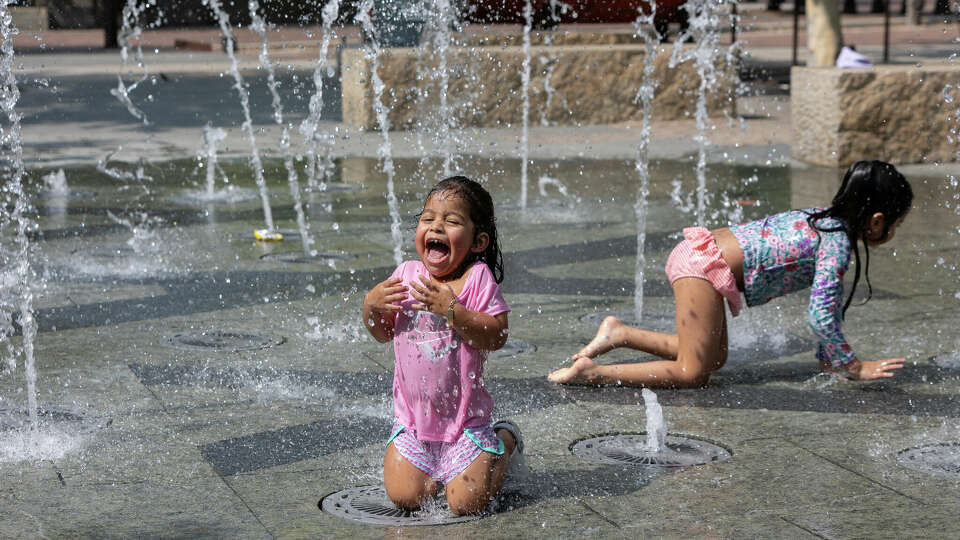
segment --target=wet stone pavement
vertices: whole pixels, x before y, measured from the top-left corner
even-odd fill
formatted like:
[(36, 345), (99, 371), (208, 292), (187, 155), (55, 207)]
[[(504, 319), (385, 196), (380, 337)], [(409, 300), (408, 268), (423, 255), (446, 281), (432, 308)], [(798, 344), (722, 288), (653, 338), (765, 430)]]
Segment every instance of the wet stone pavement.
[[(522, 492), (504, 497), (494, 513), (464, 524), (409, 528), (358, 523), (321, 511), (317, 504), (330, 493), (382, 483), (381, 463), (391, 421), (392, 351), (368, 337), (358, 318), (362, 295), (394, 269), (385, 181), (376, 160), (381, 135), (343, 125), (337, 77), (325, 77), (321, 128), (338, 160), (329, 192), (304, 194), (310, 230), (323, 256), (304, 259), (296, 234), (279, 244), (255, 243), (251, 233), (264, 222), (247, 161), (249, 150), (224, 54), (164, 50), (146, 56), (151, 77), (132, 97), (153, 124), (144, 127), (110, 93), (121, 70), (116, 53), (24, 54), (17, 61), (24, 148), (39, 226), (35, 233), (38, 396), (45, 428), (38, 439), (23, 438), (25, 388), (23, 368), (0, 376), (0, 538), (566, 538), (578, 537), (755, 538), (955, 538), (960, 484), (960, 344), (956, 330), (960, 240), (949, 175), (960, 177), (960, 166), (935, 164), (902, 167), (918, 192), (915, 207), (892, 244), (871, 252), (872, 301), (851, 308), (844, 331), (862, 358), (907, 357), (909, 367), (892, 379), (864, 384), (819, 377), (802, 292), (747, 311), (730, 321), (730, 358), (704, 390), (658, 390), (670, 435), (715, 443), (731, 454), (726, 459), (683, 469), (595, 463), (573, 455), (570, 445), (594, 435), (643, 433), (646, 412), (639, 388), (560, 387), (544, 378), (587, 342), (606, 313), (633, 319), (637, 240), (635, 215), (637, 124), (530, 128), (530, 207), (519, 209), (520, 131), (516, 126), (456, 133), (457, 168), (486, 183), (495, 196), (506, 265), (505, 296), (511, 306), (509, 347), (489, 357), (484, 379), (496, 402), (495, 418), (511, 418), (523, 429), (531, 478)], [(757, 87), (737, 102), (750, 128), (715, 123), (707, 152), (711, 224), (827, 202), (837, 187), (838, 171), (809, 167), (790, 160), (789, 91), (781, 81), (756, 81)], [(694, 222), (670, 200), (674, 181), (692, 191), (696, 153), (693, 120), (654, 124), (642, 326), (672, 330), (673, 299), (662, 268), (681, 228)], [(297, 229), (263, 74), (251, 56), (241, 65), (251, 93), (252, 120), (266, 164), (273, 215), (279, 229)], [(438, 143), (394, 132), (398, 195), (409, 256), (414, 216), (438, 176)], [(197, 157), (207, 123), (226, 128), (219, 169), (238, 189), (216, 203), (198, 201), (205, 173)], [(314, 63), (313, 53), (283, 59), (278, 74), (287, 122), (306, 117)], [(894, 44), (893, 56), (901, 62), (942, 60), (954, 52), (952, 37), (938, 25), (925, 25)], [(790, 61), (786, 19), (744, 35), (754, 62), (781, 74)], [(71, 197), (40, 196), (41, 176), (64, 165)], [(150, 182), (121, 181), (95, 171), (96, 161), (126, 174), (142, 166)], [(845, 29), (865, 53), (879, 59), (877, 23), (871, 40)], [(633, 351), (614, 351), (603, 361), (620, 362), (647, 358)], [(26, 42), (63, 47), (53, 36), (22, 35)], [(568, 194), (536, 184), (545, 175), (566, 188)], [(943, 39), (926, 46), (919, 32)]]
[[(309, 220), (318, 248), (339, 258), (293, 263), (264, 256), (300, 250), (299, 240), (261, 245), (249, 236), (263, 222), (258, 198), (226, 204), (190, 203), (184, 179), (201, 177), (193, 162), (146, 165), (154, 180), (146, 189), (107, 178), (91, 169), (66, 169), (71, 188), (101, 196), (63, 200), (37, 198), (40, 226), (35, 238), (47, 285), (36, 300), (39, 402), (58, 433), (38, 461), (0, 462), (1, 537), (171, 537), (291, 538), (474, 537), (492, 538), (601, 536), (850, 538), (954, 535), (960, 478), (906, 468), (897, 461), (901, 450), (960, 441), (960, 362), (956, 362), (957, 215), (941, 204), (947, 187), (942, 169), (904, 168), (917, 190), (917, 205), (892, 244), (871, 252), (872, 301), (852, 307), (844, 330), (862, 358), (907, 356), (909, 367), (892, 379), (864, 384), (819, 377), (802, 294), (782, 298), (730, 320), (731, 358), (703, 390), (658, 390), (670, 434), (704, 439), (730, 451), (730, 458), (701, 466), (669, 469), (587, 462), (571, 454), (570, 444), (591, 435), (644, 432), (645, 410), (639, 388), (563, 387), (544, 378), (590, 339), (604, 314), (632, 317), (637, 242), (633, 209), (635, 182), (630, 161), (538, 161), (531, 168), (531, 178), (550, 173), (569, 193), (531, 191), (530, 208), (520, 210), (517, 161), (469, 161), (464, 172), (484, 179), (495, 196), (506, 264), (505, 297), (512, 307), (510, 348), (489, 358), (484, 379), (496, 402), (495, 418), (513, 418), (523, 429), (531, 475), (525, 490), (504, 498), (496, 512), (474, 521), (444, 526), (403, 528), (358, 523), (320, 511), (318, 501), (335, 491), (380, 484), (383, 447), (391, 425), (392, 350), (368, 337), (359, 320), (360, 299), (372, 285), (388, 276), (393, 266), (385, 184), (372, 159), (340, 159), (335, 182), (355, 188), (309, 194)], [(830, 199), (838, 172), (781, 163), (712, 164), (711, 190), (762, 204), (740, 207), (743, 219)], [(654, 160), (646, 245), (644, 326), (672, 330), (672, 296), (661, 267), (681, 228), (693, 219), (670, 204), (671, 179), (692, 180), (688, 161)], [(409, 255), (413, 220), (435, 171), (419, 172), (417, 160), (398, 161), (400, 207)], [(22, 372), (0, 379), (1, 431), (7, 453), (17, 446), (11, 424), (22, 417)], [(274, 218), (281, 229), (296, 229), (284, 177), (277, 171), (269, 177)], [(115, 218), (150, 224), (131, 249), (131, 231)], [(614, 351), (604, 361), (642, 360), (636, 351)], [(711, 214), (726, 220), (729, 210), (714, 200)]]

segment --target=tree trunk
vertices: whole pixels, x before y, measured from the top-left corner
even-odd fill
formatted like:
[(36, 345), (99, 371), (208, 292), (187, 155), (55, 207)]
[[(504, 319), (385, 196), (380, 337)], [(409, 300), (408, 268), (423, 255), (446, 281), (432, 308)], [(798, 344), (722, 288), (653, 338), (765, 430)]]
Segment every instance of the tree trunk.
[(924, 0), (904, 0), (904, 3), (906, 11), (906, 23), (916, 25), (920, 24), (920, 15), (923, 8)]
[(835, 65), (842, 41), (840, 21), (839, 4), (836, 0), (805, 0), (807, 18), (808, 42), (808, 47), (812, 54), (808, 65), (812, 67), (831, 67)]
[(913, 3), (909, 0), (904, 0), (901, 4), (900, 15), (907, 15), (908, 11), (913, 12), (915, 11), (915, 15), (907, 18), (907, 22), (917, 21), (913, 24), (919, 24), (919, 14), (922, 12), (924, 0), (913, 0)]
[(118, 39), (121, 21), (123, 5), (122, 0), (104, 0), (103, 7), (104, 47), (114, 49), (119, 47)]

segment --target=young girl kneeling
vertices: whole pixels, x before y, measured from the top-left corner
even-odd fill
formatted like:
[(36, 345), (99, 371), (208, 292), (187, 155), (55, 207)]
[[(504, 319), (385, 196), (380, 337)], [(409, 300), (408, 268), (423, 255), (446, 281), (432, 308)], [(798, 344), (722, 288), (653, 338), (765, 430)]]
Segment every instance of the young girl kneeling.
[[(675, 294), (677, 334), (666, 334), (629, 327), (614, 317), (606, 317), (593, 340), (571, 358), (573, 366), (555, 371), (547, 377), (554, 382), (572, 384), (616, 384), (658, 387), (697, 387), (707, 384), (711, 372), (723, 366), (727, 358), (727, 330), (723, 300), (727, 301), (734, 317), (741, 309), (741, 291), (749, 307), (762, 304), (773, 298), (810, 287), (808, 323), (820, 341), (816, 354), (822, 370), (839, 373), (854, 379), (871, 379), (894, 376), (894, 371), (903, 367), (904, 358), (868, 361), (858, 359), (842, 335), (840, 326), (860, 278), (859, 241), (864, 244), (868, 288), (869, 248), (890, 241), (912, 205), (913, 194), (909, 183), (892, 165), (879, 161), (860, 161), (849, 167), (830, 207), (788, 211), (742, 225), (709, 231), (701, 227), (683, 229), (685, 240), (679, 243), (669, 257), (665, 268)], [(647, 352), (667, 360), (616, 365), (597, 365), (592, 359), (622, 345)], [(843, 277), (853, 252), (857, 269), (847, 301), (843, 302)]]
[(364, 298), (362, 314), (367, 329), (379, 342), (394, 341), (395, 369), (393, 388), (395, 423), (384, 460), (384, 481), (388, 496), (398, 507), (413, 510), (438, 492), (438, 481), (444, 485), (450, 510), (458, 515), (482, 511), (500, 490), (509, 471), (512, 485), (525, 473), (521, 432), (510, 420), (490, 425), (493, 400), (484, 386), (483, 371), (487, 351), (499, 349), (507, 339), (509, 309), (497, 285), (503, 278), (502, 256), (498, 242), (492, 197), (479, 183), (460, 176), (444, 179), (428, 193), (416, 230), (415, 245), (420, 260), (402, 262), (389, 279), (376, 285)]

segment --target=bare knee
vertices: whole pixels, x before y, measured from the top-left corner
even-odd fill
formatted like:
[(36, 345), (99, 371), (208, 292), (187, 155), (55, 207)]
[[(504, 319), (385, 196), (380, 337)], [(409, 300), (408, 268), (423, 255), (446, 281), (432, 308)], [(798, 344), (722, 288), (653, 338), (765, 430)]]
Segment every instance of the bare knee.
[(424, 500), (435, 495), (438, 487), (435, 481), (428, 475), (411, 464), (399, 453), (391, 442), (388, 446), (384, 461), (384, 467), (383, 471), (385, 491), (390, 500), (399, 508), (407, 510), (414, 510), (420, 508)]
[(418, 510), (422, 505), (424, 500), (433, 495), (424, 485), (417, 485), (417, 483), (409, 483), (385, 481), (385, 490), (389, 499), (398, 508), (405, 510)]
[[(500, 487), (497, 477), (499, 473), (505, 472), (505, 467), (508, 463), (508, 459), (487, 453), (483, 453), (460, 474), (446, 484), (446, 498), (451, 512), (457, 515), (475, 514), (484, 510)], [(504, 440), (505, 447), (509, 447), (502, 456), (508, 456), (514, 444), (513, 438), (506, 430), (498, 430), (497, 435)]]
[(680, 368), (673, 378), (675, 387), (680, 388), (699, 388), (707, 385), (710, 379), (711, 371), (699, 366), (688, 366)]
[(447, 500), (450, 511), (456, 515), (465, 515), (477, 513), (483, 510), (489, 504), (490, 500), (487, 490), (480, 486), (476, 486), (464, 487), (459, 490), (450, 490), (448, 485)]

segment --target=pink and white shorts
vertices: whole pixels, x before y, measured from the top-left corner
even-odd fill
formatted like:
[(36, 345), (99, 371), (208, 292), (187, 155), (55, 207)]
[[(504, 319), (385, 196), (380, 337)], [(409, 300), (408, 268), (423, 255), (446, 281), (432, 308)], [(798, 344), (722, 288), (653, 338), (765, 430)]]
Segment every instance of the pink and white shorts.
[(401, 424), (396, 422), (391, 436), (387, 443), (393, 442), (395, 448), (407, 461), (432, 478), (446, 484), (459, 475), (484, 452), (502, 455), (505, 449), (503, 442), (495, 433), (490, 425), (478, 428), (466, 428), (456, 442), (450, 443), (435, 441), (421, 441)]
[(667, 259), (666, 274), (671, 284), (678, 279), (692, 277), (703, 279), (711, 283), (717, 292), (727, 300), (732, 315), (737, 316), (742, 306), (742, 300), (734, 274), (724, 259), (712, 234), (706, 228), (700, 227), (683, 228), (685, 239), (676, 246)]

